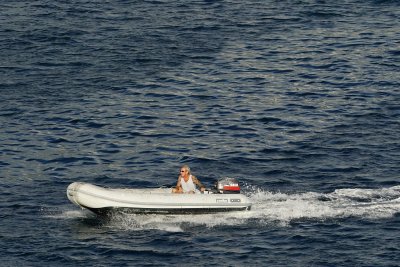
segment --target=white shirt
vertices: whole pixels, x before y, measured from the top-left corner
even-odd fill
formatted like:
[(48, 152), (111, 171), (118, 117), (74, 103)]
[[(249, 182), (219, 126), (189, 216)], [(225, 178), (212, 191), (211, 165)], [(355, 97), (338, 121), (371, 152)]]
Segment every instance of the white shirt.
[(183, 177), (181, 177), (181, 185), (183, 192), (184, 193), (188, 193), (192, 191), (198, 194), (199, 190), (197, 190), (195, 185), (192, 179), (192, 175), (190, 175), (188, 180), (186, 183)]

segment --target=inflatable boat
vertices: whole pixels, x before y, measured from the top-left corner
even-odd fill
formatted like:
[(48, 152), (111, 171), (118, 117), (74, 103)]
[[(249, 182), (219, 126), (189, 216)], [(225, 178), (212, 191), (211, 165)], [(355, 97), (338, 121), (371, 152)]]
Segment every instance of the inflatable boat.
[(241, 194), (239, 185), (236, 179), (228, 178), (217, 181), (212, 189), (209, 189), (204, 192), (195, 194), (173, 193), (171, 188), (133, 189), (118, 189), (106, 188), (87, 183), (75, 182), (69, 185), (67, 189), (67, 196), (70, 201), (82, 208), (87, 209), (99, 215), (108, 215), (116, 213), (124, 213), (131, 214), (140, 213), (177, 214), (200, 213), (209, 213), (250, 210), (251, 204), (245, 195)]

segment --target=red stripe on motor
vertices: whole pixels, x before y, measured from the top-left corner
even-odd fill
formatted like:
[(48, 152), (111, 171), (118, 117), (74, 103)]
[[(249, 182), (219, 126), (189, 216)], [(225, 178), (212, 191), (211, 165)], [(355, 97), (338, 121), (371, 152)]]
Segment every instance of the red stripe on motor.
[(238, 186), (224, 186), (223, 189), (224, 190), (236, 191), (240, 191), (240, 187)]

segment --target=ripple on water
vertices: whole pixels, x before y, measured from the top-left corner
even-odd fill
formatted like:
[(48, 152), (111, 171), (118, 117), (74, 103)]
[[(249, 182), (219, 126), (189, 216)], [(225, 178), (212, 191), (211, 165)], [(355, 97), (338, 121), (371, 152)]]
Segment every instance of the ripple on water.
[[(248, 265), (355, 266), (368, 264), (372, 266), (394, 266), (399, 262), (393, 230), (398, 228), (399, 121), (398, 42), (398, 1), (347, 1), (343, 3), (318, 1), (298, 2), (260, 1), (256, 3), (215, 1), (118, 1), (109, 6), (90, 1), (73, 6), (65, 2), (48, 3), (40, 0), (28, 5), (22, 3), (2, 3), (0, 55), (2, 62), (0, 69), (0, 183), (2, 187), (0, 233), (2, 239), (0, 257), (5, 265), (57, 264), (84, 265), (129, 265), (141, 263), (155, 266), (195, 260), (198, 265)], [(175, 183), (180, 164), (188, 164), (205, 185), (211, 185), (217, 177), (236, 176), (243, 184), (243, 190), (254, 202), (253, 210), (247, 213), (197, 216), (135, 216), (103, 221), (66, 203), (65, 189), (70, 182), (84, 181), (112, 187), (149, 187)]]

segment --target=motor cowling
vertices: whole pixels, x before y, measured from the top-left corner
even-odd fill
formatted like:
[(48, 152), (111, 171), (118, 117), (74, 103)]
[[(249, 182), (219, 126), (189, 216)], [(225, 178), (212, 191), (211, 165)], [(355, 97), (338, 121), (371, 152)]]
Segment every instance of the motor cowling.
[(219, 179), (215, 184), (215, 189), (216, 189), (218, 193), (227, 194), (233, 194), (240, 193), (240, 187), (238, 182), (237, 179), (233, 178), (221, 178), (223, 179)]

